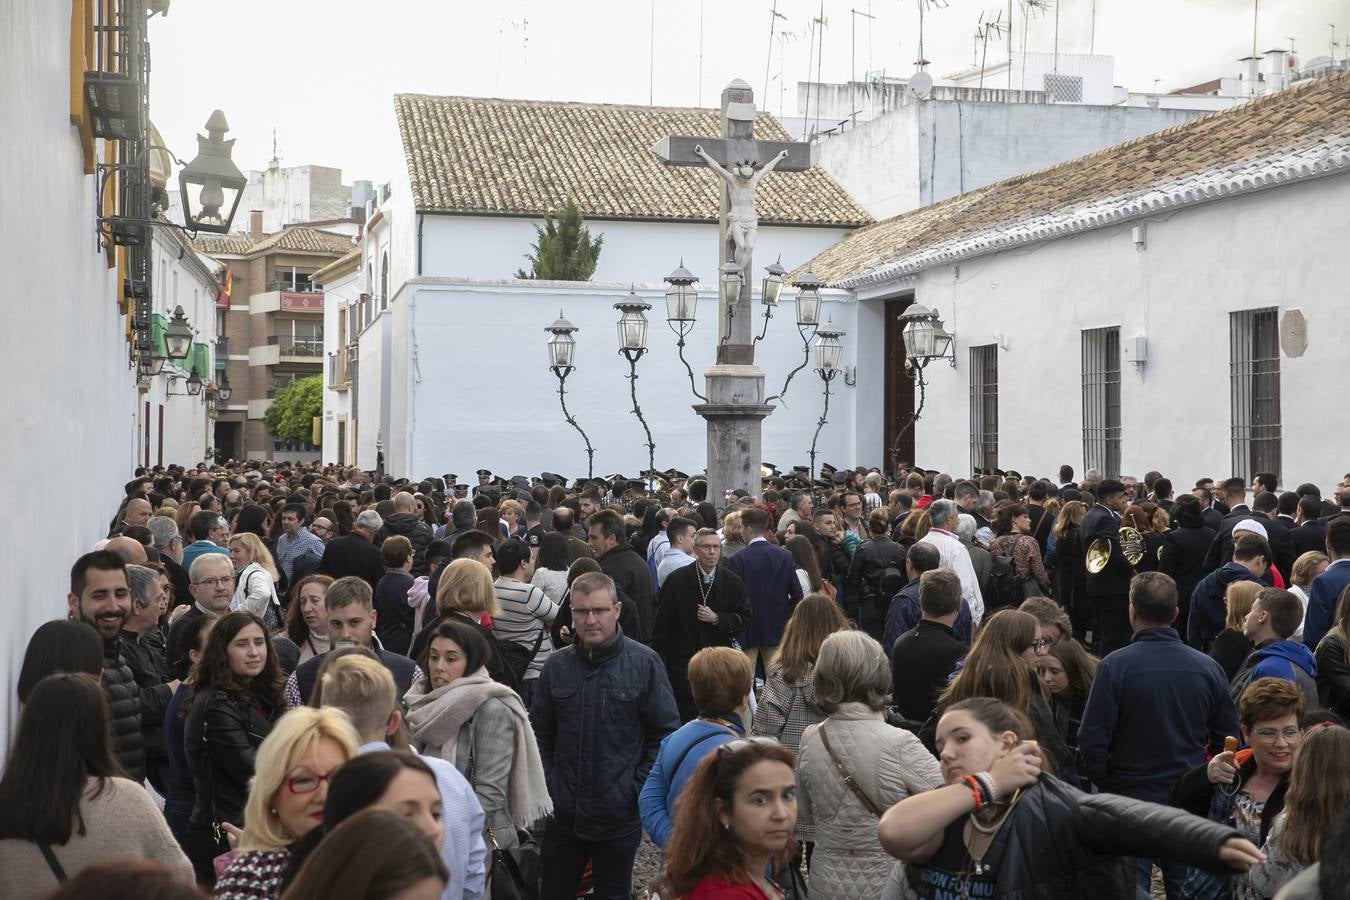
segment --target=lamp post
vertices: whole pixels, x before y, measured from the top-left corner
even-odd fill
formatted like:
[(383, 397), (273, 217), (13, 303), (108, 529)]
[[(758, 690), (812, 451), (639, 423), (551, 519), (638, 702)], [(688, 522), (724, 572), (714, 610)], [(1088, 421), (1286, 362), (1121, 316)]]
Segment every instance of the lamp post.
[(768, 324), (779, 301), (784, 282), (784, 277), (787, 273), (781, 264), (781, 255), (778, 260), (766, 267), (767, 274), (763, 280), (761, 290), (761, 303), (764, 307), (764, 325), (760, 335), (755, 338), (753, 343), (763, 340), (767, 333)]
[(902, 336), (906, 356), (905, 365), (907, 374), (914, 380), (918, 395), (918, 402), (913, 413), (897, 433), (890, 449), (892, 472), (898, 469), (899, 446), (902, 439), (921, 415), (925, 400), (926, 382), (924, 372), (929, 363), (937, 359), (947, 359), (952, 367), (956, 365), (955, 354), (952, 348), (954, 335), (947, 332), (937, 312), (914, 302), (898, 318), (903, 323)]
[(811, 339), (819, 327), (819, 315), (821, 304), (820, 289), (826, 285), (814, 273), (809, 270), (791, 284), (798, 290), (796, 301), (796, 317), (799, 334), (803, 342), (804, 357), (802, 363), (788, 373), (783, 386), (779, 393), (766, 398), (766, 402), (784, 397), (793, 377), (810, 363)]
[(809, 454), (810, 477), (814, 478), (817, 440), (820, 432), (827, 421), (829, 401), (832, 381), (840, 372), (839, 365), (842, 353), (842, 346), (839, 339), (845, 335), (845, 331), (834, 328), (830, 322), (817, 329), (816, 356), (816, 371), (824, 383), (824, 406), (814, 434)]
[(684, 268), (682, 259), (680, 265), (663, 279), (669, 286), (666, 292), (667, 322), (672, 331), (677, 334), (677, 349), (680, 360), (686, 368), (694, 395), (706, 403), (708, 398), (699, 392), (692, 368), (684, 356), (685, 338), (692, 330), (696, 319), (697, 289), (693, 287), (698, 278)]
[(199, 154), (180, 172), (180, 194), (185, 224), (189, 231), (228, 234), (247, 180), (230, 158), (234, 139), (224, 140), (224, 134), (230, 129), (222, 111), (215, 110), (206, 123), (207, 136), (197, 135)]
[(722, 305), (726, 310), (726, 317), (725, 330), (720, 343), (725, 344), (730, 340), (732, 320), (735, 314), (735, 306), (740, 296), (742, 286), (745, 282), (742, 268), (733, 261), (729, 260), (719, 268), (719, 297)]
[(588, 460), (587, 469), (587, 478), (593, 477), (593, 462), (594, 450), (586, 433), (567, 409), (565, 399), (565, 379), (574, 370), (575, 346), (576, 342), (573, 335), (578, 329), (564, 318), (560, 309), (559, 318), (545, 329), (551, 335), (546, 342), (549, 356), (549, 368), (558, 380), (558, 390), (561, 406), (566, 422), (579, 432), (584, 441)]
[(175, 309), (165, 330), (164, 336), (168, 358), (177, 361), (185, 359), (190, 353), (194, 335), (190, 325), (180, 304)]
[[(646, 435), (649, 458), (649, 472), (654, 470), (654, 440), (637, 400), (636, 389), (636, 363), (646, 352), (648, 322), (645, 314), (651, 307), (630, 290), (628, 297), (613, 306), (622, 313), (617, 325), (620, 347), (618, 352), (628, 360), (630, 367), (630, 392), (634, 413), (639, 419)], [(736, 275), (739, 279), (739, 268)]]

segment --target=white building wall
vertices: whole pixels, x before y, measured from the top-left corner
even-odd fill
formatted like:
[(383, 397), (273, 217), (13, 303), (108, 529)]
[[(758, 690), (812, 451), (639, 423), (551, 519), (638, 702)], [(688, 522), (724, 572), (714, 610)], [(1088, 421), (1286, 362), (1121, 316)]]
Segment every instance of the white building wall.
[[(65, 616), (70, 566), (104, 534), (133, 467), (136, 389), (117, 301), (117, 273), (95, 249), (94, 177), (84, 175), (80, 141), (70, 121), (70, 6), (38, 0), (13, 0), (0, 5), (0, 116), (6, 137), (0, 141), (0, 168), (8, 177), (0, 226), (0, 267), (6, 274), (2, 293), (7, 320), (0, 337), (0, 374), (11, 387), (0, 400), (0, 419), (8, 433), (0, 445), (0, 469), (10, 474), (4, 490), (7, 506), (21, 514), (3, 517), (0, 538), (7, 559), (6, 626), (0, 636), (0, 748), (8, 745), (16, 712), (15, 680), (29, 635), (44, 621)], [(74, 511), (57, 521), (36, 511)]]
[[(1139, 334), (1148, 338), (1148, 361), (1139, 370), (1126, 361), (1122, 366), (1122, 470), (1140, 477), (1148, 468), (1163, 471), (1178, 485), (1231, 474), (1229, 312), (1257, 308), (1300, 309), (1307, 318), (1308, 346), (1303, 357), (1281, 357), (1282, 486), (1311, 481), (1329, 490), (1347, 469), (1333, 387), (1350, 378), (1342, 336), (1350, 332), (1350, 311), (1343, 301), (1345, 280), (1340, 251), (1345, 239), (1344, 210), (1350, 206), (1350, 177), (1338, 176), (1186, 209), (1147, 223), (1145, 250), (1136, 250), (1129, 224), (923, 272), (916, 285), (916, 301), (936, 309), (956, 336), (957, 369), (930, 364), (927, 407), (916, 427), (916, 457), (923, 466), (961, 473), (969, 470), (970, 348), (1005, 335), (1008, 349), (998, 352), (999, 466), (1044, 475), (1066, 462), (1083, 471), (1080, 330), (1119, 324), (1122, 340)], [(879, 358), (862, 358), (861, 370), (879, 364)]]
[[(643, 428), (632, 414), (626, 363), (618, 353), (614, 304), (628, 292), (629, 284), (486, 281), (423, 277), (405, 286), (391, 305), (388, 379), (407, 390), (393, 390), (386, 463), (391, 474), (417, 476), (488, 468), (508, 474), (527, 474), (549, 469), (574, 478), (587, 472), (583, 439), (565, 423), (558, 402), (556, 380), (548, 368), (545, 327), (562, 311), (578, 328), (577, 368), (567, 380), (567, 405), (595, 446), (595, 474), (635, 474), (648, 466)], [(637, 285), (638, 295), (651, 304), (648, 352), (638, 363), (637, 398), (655, 438), (657, 467), (697, 472), (706, 465), (706, 425), (694, 412), (688, 375), (676, 356), (675, 337), (664, 323), (664, 286)], [(785, 403), (764, 421), (764, 457), (783, 468), (805, 464), (822, 403), (822, 383), (809, 365), (793, 378)], [(858, 456), (859, 433), (879, 448), (879, 422), (858, 426), (854, 410), (862, 391), (876, 391), (881, 373), (873, 372), (851, 387), (840, 377), (833, 382), (829, 421), (820, 434), (817, 461), (842, 465)], [(796, 329), (791, 297), (786, 294), (763, 342), (757, 344), (757, 360), (767, 374), (766, 394), (777, 393), (789, 371), (803, 361), (802, 343)], [(715, 300), (710, 293), (701, 295), (700, 318), (685, 348), (700, 391), (706, 391), (703, 374), (713, 361), (716, 338)], [(844, 329), (844, 363), (852, 369), (856, 362), (858, 306), (843, 293), (827, 293), (822, 315)], [(374, 440), (365, 410), (368, 387), (366, 342), (378, 342), (363, 335), (361, 404), (362, 448)], [(406, 409), (399, 405), (398, 394), (409, 397)], [(359, 463), (370, 468), (373, 452)]]
[(362, 290), (363, 270), (359, 268), (323, 284), (324, 296), (324, 382), (321, 457), (324, 463), (346, 463), (337, 457), (338, 447), (338, 422), (347, 422), (347, 441), (351, 441), (351, 390), (335, 391), (330, 384), (331, 359), (343, 350), (338, 344), (340, 318), (345, 320), (347, 316), (345, 305), (355, 304)]
[[(591, 236), (605, 236), (593, 282), (657, 283), (683, 260), (686, 267), (708, 284), (715, 285), (719, 266), (717, 224), (587, 220)], [(515, 277), (517, 270), (530, 268), (525, 256), (537, 239), (535, 226), (543, 221), (510, 217), (423, 215), (422, 274), (495, 279)], [(847, 233), (845, 229), (765, 226), (759, 228), (754, 257), (757, 280), (763, 277), (763, 269), (781, 255), (783, 265), (791, 270), (841, 239)]]

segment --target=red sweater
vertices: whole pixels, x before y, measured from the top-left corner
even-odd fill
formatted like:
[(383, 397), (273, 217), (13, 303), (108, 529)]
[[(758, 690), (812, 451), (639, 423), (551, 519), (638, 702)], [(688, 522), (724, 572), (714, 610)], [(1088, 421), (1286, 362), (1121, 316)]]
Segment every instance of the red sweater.
[(777, 900), (777, 898), (766, 898), (763, 892), (753, 883), (732, 883), (724, 881), (711, 873), (703, 877), (690, 892), (683, 896), (680, 900)]

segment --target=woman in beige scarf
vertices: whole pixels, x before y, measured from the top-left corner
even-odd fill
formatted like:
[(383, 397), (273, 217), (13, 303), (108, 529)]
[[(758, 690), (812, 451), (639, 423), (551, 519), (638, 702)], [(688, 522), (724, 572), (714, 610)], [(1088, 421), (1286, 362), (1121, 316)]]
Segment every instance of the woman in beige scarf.
[(484, 667), (491, 650), (486, 640), (471, 624), (450, 616), (437, 627), (420, 663), (428, 679), (412, 688), (405, 697), (414, 747), (418, 752), (439, 757), (453, 763), (470, 781), (485, 814), (487, 830), (499, 847), (517, 846), (516, 829), (528, 827), (550, 813), (552, 807), (535, 738), (524, 706), (514, 690), (491, 679)]

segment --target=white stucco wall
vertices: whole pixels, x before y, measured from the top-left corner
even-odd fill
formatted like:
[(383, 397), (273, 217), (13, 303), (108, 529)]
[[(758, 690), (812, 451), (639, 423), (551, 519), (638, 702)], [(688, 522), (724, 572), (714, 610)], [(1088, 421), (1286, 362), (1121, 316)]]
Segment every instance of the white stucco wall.
[(1020, 174), (1049, 166), (1187, 121), (1202, 111), (1056, 104), (994, 103), (933, 100), (923, 103), (911, 103), (816, 145), (817, 161), (875, 218), (882, 219)]
[[(657, 283), (683, 259), (686, 267), (709, 284), (715, 284), (718, 267), (718, 232), (716, 224), (587, 220), (592, 236), (605, 236), (593, 282)], [(501, 279), (514, 277), (517, 270), (530, 268), (525, 256), (537, 239), (535, 225), (543, 221), (509, 217), (424, 215), (422, 275)], [(843, 237), (847, 231), (838, 228), (766, 227), (759, 228), (754, 257), (757, 280), (763, 277), (763, 269), (781, 255), (783, 265), (791, 271)]]
[(347, 421), (347, 441), (351, 441), (351, 411), (350, 390), (336, 391), (330, 385), (330, 368), (333, 355), (341, 351), (338, 342), (340, 317), (346, 318), (345, 304), (355, 303), (363, 289), (364, 270), (359, 266), (354, 270), (322, 284), (324, 292), (324, 378), (321, 457), (324, 463), (346, 462), (338, 459), (338, 421)]
[(11, 387), (0, 400), (0, 419), (8, 433), (0, 445), (0, 466), (7, 474), (5, 500), (17, 512), (0, 522), (0, 543), (7, 559), (6, 626), (0, 636), (0, 748), (7, 747), (16, 710), (14, 682), (29, 635), (41, 622), (65, 616), (70, 567), (77, 557), (103, 536), (133, 467), (136, 394), (120, 312), (116, 304), (116, 272), (95, 249), (94, 177), (83, 175), (79, 137), (70, 122), (69, 5), (35, 0), (13, 0), (0, 5), (0, 100), (5, 136), (0, 142), (0, 168), (8, 177), (0, 220), (0, 269), (6, 273), (2, 291), (7, 322), (0, 334), (0, 374)]
[(1312, 481), (1329, 490), (1348, 469), (1339, 426), (1338, 387), (1350, 377), (1342, 336), (1350, 332), (1350, 310), (1344, 302), (1345, 209), (1350, 208), (1350, 177), (1341, 175), (1194, 207), (1147, 223), (1146, 250), (1136, 250), (1129, 224), (1039, 245), (923, 272), (916, 282), (916, 301), (936, 309), (956, 336), (956, 370), (940, 364), (929, 367), (928, 404), (917, 426), (917, 458), (926, 467), (968, 472), (970, 346), (992, 342), (996, 333), (1006, 334), (1007, 349), (998, 352), (999, 466), (1039, 474), (1051, 473), (1063, 462), (1083, 471), (1080, 330), (1119, 324), (1122, 340), (1140, 333), (1148, 338), (1148, 362), (1139, 370), (1127, 362), (1122, 365), (1122, 469), (1137, 476), (1157, 468), (1183, 487), (1201, 476), (1224, 477), (1231, 472), (1229, 312), (1257, 308), (1301, 309), (1308, 321), (1308, 349), (1301, 358), (1281, 357), (1282, 486)]
[[(567, 380), (567, 404), (596, 447), (595, 474), (634, 474), (647, 467), (645, 436), (631, 411), (626, 362), (619, 356), (613, 304), (626, 294), (629, 285), (472, 281), (424, 277), (406, 285), (391, 304), (387, 378), (395, 387), (388, 407), (393, 417), (386, 437), (387, 467), (392, 474), (416, 476), (454, 472), (463, 475), (483, 466), (509, 475), (551, 470), (573, 477), (586, 473), (586, 455), (581, 437), (565, 423), (558, 402), (556, 380), (547, 367), (545, 327), (562, 311), (578, 328), (577, 368)], [(655, 438), (657, 467), (700, 471), (707, 461), (705, 424), (690, 408), (696, 401), (664, 317), (664, 287), (637, 285), (638, 294), (651, 304), (648, 352), (638, 363), (638, 400)], [(822, 401), (822, 384), (809, 366), (794, 377), (785, 404), (764, 421), (764, 457), (784, 468), (805, 464)], [(849, 388), (840, 377), (833, 383), (829, 422), (820, 435), (817, 463), (853, 461), (860, 438), (880, 429), (879, 422), (858, 426), (853, 410), (862, 391), (876, 391), (876, 372)], [(777, 393), (787, 373), (803, 359), (790, 298), (785, 296), (756, 355), (767, 375), (767, 394)], [(701, 392), (705, 390), (703, 374), (715, 355), (715, 300), (709, 293), (700, 299), (700, 319), (685, 348)], [(855, 366), (858, 305), (841, 293), (828, 293), (822, 315), (849, 332), (843, 340), (845, 365)], [(369, 369), (363, 335), (361, 380), (362, 451), (373, 465), (373, 433), (366, 413), (367, 391), (375, 392), (373, 364)]]

